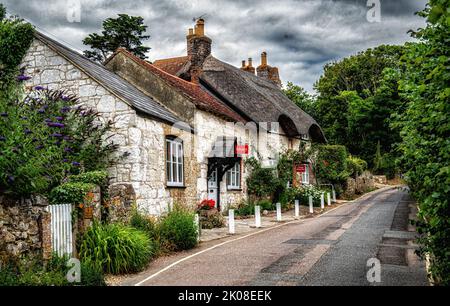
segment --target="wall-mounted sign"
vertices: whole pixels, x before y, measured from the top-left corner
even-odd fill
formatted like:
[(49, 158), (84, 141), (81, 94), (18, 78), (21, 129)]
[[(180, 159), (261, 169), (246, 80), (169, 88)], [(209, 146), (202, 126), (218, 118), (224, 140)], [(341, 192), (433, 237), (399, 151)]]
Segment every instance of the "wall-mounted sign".
[(236, 154), (237, 154), (244, 155), (242, 154), (248, 155), (249, 153), (249, 145), (247, 144), (243, 145), (236, 145)]
[(302, 173), (306, 172), (306, 166), (304, 165), (296, 165), (296, 167), (295, 168), (297, 173)]

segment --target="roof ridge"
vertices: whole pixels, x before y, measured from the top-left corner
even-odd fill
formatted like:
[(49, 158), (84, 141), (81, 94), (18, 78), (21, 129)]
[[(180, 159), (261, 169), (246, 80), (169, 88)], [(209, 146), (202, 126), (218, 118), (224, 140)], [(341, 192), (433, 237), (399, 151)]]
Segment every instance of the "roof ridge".
[[(150, 97), (146, 95), (131, 84), (116, 74), (110, 71), (104, 66), (86, 57), (78, 52), (38, 31), (35, 30), (34, 36), (55, 52), (93, 79), (110, 92), (110, 94), (127, 103), (131, 107), (136, 109), (153, 117), (166, 122), (173, 123), (181, 121), (176, 115)], [(115, 83), (115, 86), (108, 83), (110, 82)]]
[[(183, 94), (194, 100), (201, 99), (203, 103), (212, 103), (216, 104), (215, 106), (209, 105), (212, 107), (221, 107), (225, 109), (221, 111), (217, 109), (214, 109), (214, 112), (221, 115), (237, 121), (241, 121), (245, 122), (246, 120), (227, 105), (223, 103), (216, 98), (210, 94), (204, 91), (199, 84), (192, 83), (181, 78), (173, 75), (138, 57), (127, 50), (123, 48), (119, 48), (121, 49), (116, 50), (116, 55), (122, 53), (129, 58), (138, 64), (142, 65), (145, 68), (155, 73), (156, 73), (172, 86), (174, 87)], [(202, 107), (193, 101), (197, 107), (203, 108)], [(183, 89), (183, 86), (188, 87), (188, 88)], [(187, 93), (186, 90), (192, 91)]]

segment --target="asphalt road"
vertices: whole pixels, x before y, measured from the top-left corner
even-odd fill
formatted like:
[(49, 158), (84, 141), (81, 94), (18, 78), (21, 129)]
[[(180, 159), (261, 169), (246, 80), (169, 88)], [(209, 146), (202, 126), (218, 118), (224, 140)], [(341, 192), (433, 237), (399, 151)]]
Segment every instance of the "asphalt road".
[[(238, 239), (232, 237), (224, 241), (218, 241), (203, 245), (198, 249), (171, 257), (157, 260), (148, 270), (123, 282), (123, 285), (179, 285), (183, 286), (198, 285), (202, 286), (223, 285), (256, 285), (260, 286), (273, 285), (297, 286), (310, 285), (428, 285), (424, 264), (414, 254), (413, 239), (416, 235), (413, 228), (408, 224), (408, 219), (414, 215), (415, 206), (405, 190), (393, 189), (381, 190), (354, 202), (342, 206), (320, 217), (301, 220), (270, 229), (252, 236)], [(372, 258), (379, 260), (380, 266), (370, 267), (366, 263)], [(367, 277), (370, 268), (370, 278), (370, 283)], [(373, 271), (380, 272), (377, 278)]]

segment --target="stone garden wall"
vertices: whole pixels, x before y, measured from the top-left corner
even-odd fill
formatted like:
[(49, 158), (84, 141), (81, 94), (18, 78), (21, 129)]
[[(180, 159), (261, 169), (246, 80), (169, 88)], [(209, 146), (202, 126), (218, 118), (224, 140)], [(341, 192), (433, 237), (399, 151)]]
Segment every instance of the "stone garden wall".
[(4, 196), (0, 196), (0, 260), (5, 258), (16, 257), (23, 255), (42, 255), (44, 259), (50, 258), (52, 250), (51, 243), (50, 220), (50, 214), (46, 210), (48, 203), (46, 199), (40, 197), (24, 200), (13, 200), (9, 199)]

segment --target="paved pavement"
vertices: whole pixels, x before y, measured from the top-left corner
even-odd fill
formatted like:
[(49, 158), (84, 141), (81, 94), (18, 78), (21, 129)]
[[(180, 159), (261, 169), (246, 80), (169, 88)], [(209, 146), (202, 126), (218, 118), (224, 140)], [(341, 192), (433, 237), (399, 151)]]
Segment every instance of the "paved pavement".
[[(395, 188), (385, 188), (353, 202), (341, 206), (321, 216), (289, 222), (240, 236), (233, 236), (203, 243), (196, 249), (155, 260), (146, 271), (122, 281), (122, 285), (180, 285), (184, 286), (197, 285), (203, 286), (220, 285), (288, 285), (292, 286), (303, 285), (428, 285), (424, 265), (413, 253), (416, 246), (412, 243), (415, 236), (414, 229), (408, 223), (408, 219), (414, 215), (415, 205), (406, 192)], [(380, 262), (380, 282), (371, 283), (367, 279), (368, 270), (367, 261), (371, 258), (377, 258)]]

